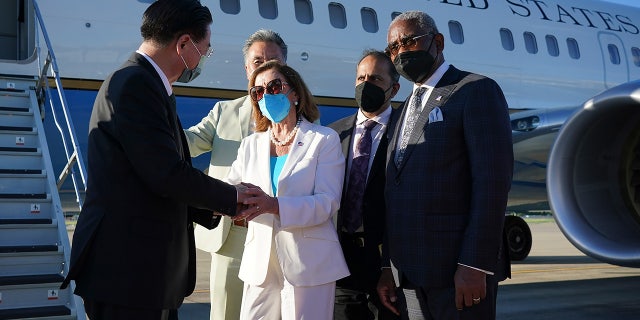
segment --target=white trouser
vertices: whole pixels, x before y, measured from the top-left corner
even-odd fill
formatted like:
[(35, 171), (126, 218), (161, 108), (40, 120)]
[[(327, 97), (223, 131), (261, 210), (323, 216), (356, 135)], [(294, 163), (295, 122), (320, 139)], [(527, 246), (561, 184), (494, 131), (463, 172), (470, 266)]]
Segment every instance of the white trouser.
[(284, 279), (275, 251), (272, 246), (267, 276), (263, 285), (259, 286), (244, 284), (241, 313), (240, 320), (275, 320), (279, 319), (286, 320), (333, 320), (333, 315), (335, 295), (335, 282), (314, 286), (294, 286)]

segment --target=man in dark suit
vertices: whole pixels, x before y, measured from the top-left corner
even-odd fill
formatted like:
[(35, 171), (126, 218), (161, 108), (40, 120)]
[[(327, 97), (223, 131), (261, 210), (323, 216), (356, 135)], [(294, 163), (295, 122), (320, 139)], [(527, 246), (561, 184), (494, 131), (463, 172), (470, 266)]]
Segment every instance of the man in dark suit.
[[(386, 230), (383, 252), (383, 272), (377, 289), (383, 303), (406, 319), (494, 319), (498, 282), (509, 276), (509, 263), (503, 243), (503, 227), (507, 198), (512, 176), (513, 155), (507, 103), (501, 90), (495, 81), (477, 74), (461, 71), (446, 63), (443, 56), (444, 40), (431, 17), (424, 12), (410, 11), (397, 16), (390, 25), (387, 37), (388, 45), (386, 50), (400, 74), (414, 84), (413, 93), (407, 100), (389, 141), (385, 193), (387, 209)], [(395, 293), (396, 284), (401, 290)]]
[(212, 211), (228, 215), (236, 215), (236, 202), (242, 202), (246, 196), (240, 187), (235, 187), (212, 178), (191, 166), (188, 147), (176, 111), (175, 99), (171, 85), (176, 81), (188, 82), (199, 74), (202, 63), (210, 54), (211, 12), (196, 0), (159, 0), (150, 5), (144, 14), (141, 29), (143, 43), (124, 65), (105, 80), (95, 101), (89, 125), (88, 154), (88, 182), (85, 201), (74, 233), (70, 269), (63, 286), (75, 279), (75, 293), (83, 298), (88, 317), (92, 319), (177, 319), (177, 309), (195, 287), (195, 254), (193, 221), (213, 229), (219, 221)]
[[(334, 314), (334, 319), (338, 320), (395, 319), (395, 315), (381, 305), (376, 292), (376, 285), (380, 275), (380, 249), (385, 211), (384, 192), (386, 152), (388, 142), (386, 134), (391, 113), (398, 113), (390, 107), (390, 101), (399, 90), (399, 75), (388, 56), (380, 51), (369, 50), (365, 52), (357, 64), (355, 87), (355, 97), (359, 107), (357, 113), (328, 125), (339, 133), (347, 163), (341, 206), (337, 216), (337, 225), (340, 242), (351, 275), (337, 281)], [(357, 181), (358, 161), (363, 163), (363, 181)], [(357, 147), (368, 137), (370, 150), (364, 151)], [(368, 123), (370, 128), (366, 129)]]

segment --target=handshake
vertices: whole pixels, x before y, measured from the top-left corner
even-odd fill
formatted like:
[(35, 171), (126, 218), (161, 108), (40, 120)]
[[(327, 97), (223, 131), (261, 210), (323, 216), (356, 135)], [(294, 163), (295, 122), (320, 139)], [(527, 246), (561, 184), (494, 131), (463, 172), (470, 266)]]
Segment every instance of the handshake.
[(249, 221), (263, 213), (269, 213), (278, 215), (279, 213), (278, 201), (276, 197), (272, 197), (267, 194), (259, 187), (252, 184), (243, 182), (235, 186), (237, 193), (237, 206), (236, 215), (229, 217), (233, 220), (240, 220), (245, 219)]

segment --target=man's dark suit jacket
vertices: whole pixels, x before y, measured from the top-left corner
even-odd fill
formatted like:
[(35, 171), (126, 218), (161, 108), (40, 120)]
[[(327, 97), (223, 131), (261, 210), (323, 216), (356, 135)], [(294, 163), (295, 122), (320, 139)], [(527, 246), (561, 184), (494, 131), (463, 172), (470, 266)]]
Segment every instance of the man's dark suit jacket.
[(193, 290), (195, 283), (195, 249), (192, 221), (213, 229), (220, 220), (213, 218), (212, 211), (235, 215), (237, 194), (234, 187), (209, 177), (191, 166), (187, 144), (175, 109), (160, 77), (153, 67), (143, 56), (135, 53), (122, 67), (107, 78), (101, 87), (94, 104), (89, 126), (88, 153), (88, 181), (86, 196), (73, 237), (70, 271), (63, 286), (70, 280), (76, 280), (76, 294), (84, 298), (108, 304), (156, 309), (176, 309)]
[[(452, 287), (458, 263), (496, 273), (497, 280), (503, 280), (509, 273), (509, 262), (502, 244), (502, 234), (508, 192), (511, 184), (513, 161), (511, 134), (507, 104), (501, 89), (493, 80), (479, 75), (461, 71), (451, 65), (431, 94), (412, 132), (403, 162), (396, 166), (395, 159), (397, 140), (401, 135), (401, 121), (407, 108), (395, 121), (388, 148), (386, 177), (387, 231), (383, 252), (387, 265), (391, 260), (397, 282), (406, 277), (412, 284), (424, 287)], [(443, 120), (429, 122), (429, 107), (439, 107)]]
[[(365, 260), (361, 260), (356, 257), (345, 256), (351, 275), (338, 281), (338, 285), (344, 285), (348, 288), (375, 292), (375, 288), (380, 275), (381, 260), (379, 247), (382, 243), (385, 211), (384, 193), (386, 152), (388, 141), (386, 133), (379, 143), (369, 173), (363, 199), (363, 220)], [(356, 114), (339, 120), (329, 125), (339, 134), (344, 155), (348, 158), (352, 144), (353, 134), (356, 123)], [(344, 187), (337, 223), (338, 233), (342, 243), (347, 240), (343, 239), (342, 229), (342, 222), (343, 208), (347, 208), (346, 202), (351, 201), (345, 196), (347, 189)], [(348, 168), (346, 168), (345, 182), (349, 174)], [(362, 271), (362, 266), (367, 267)], [(397, 110), (391, 110), (393, 114)]]

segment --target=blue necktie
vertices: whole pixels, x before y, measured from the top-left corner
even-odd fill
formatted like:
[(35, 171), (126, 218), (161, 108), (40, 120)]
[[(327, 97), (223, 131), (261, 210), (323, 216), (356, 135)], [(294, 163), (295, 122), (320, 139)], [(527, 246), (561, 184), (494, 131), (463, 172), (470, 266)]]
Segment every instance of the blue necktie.
[(395, 156), (395, 161), (396, 167), (400, 165), (403, 159), (408, 143), (410, 137), (416, 123), (420, 115), (422, 102), (422, 96), (427, 89), (424, 87), (419, 87), (414, 91), (414, 96), (407, 111), (407, 115), (405, 119), (404, 130), (402, 130), (401, 140), (400, 140)]
[(361, 137), (357, 144), (351, 165), (346, 195), (346, 209), (343, 215), (343, 223), (348, 233), (354, 233), (362, 224), (363, 198), (367, 179), (369, 162), (371, 150), (372, 142), (371, 130), (377, 125), (377, 121), (369, 120), (364, 121), (364, 129)]

